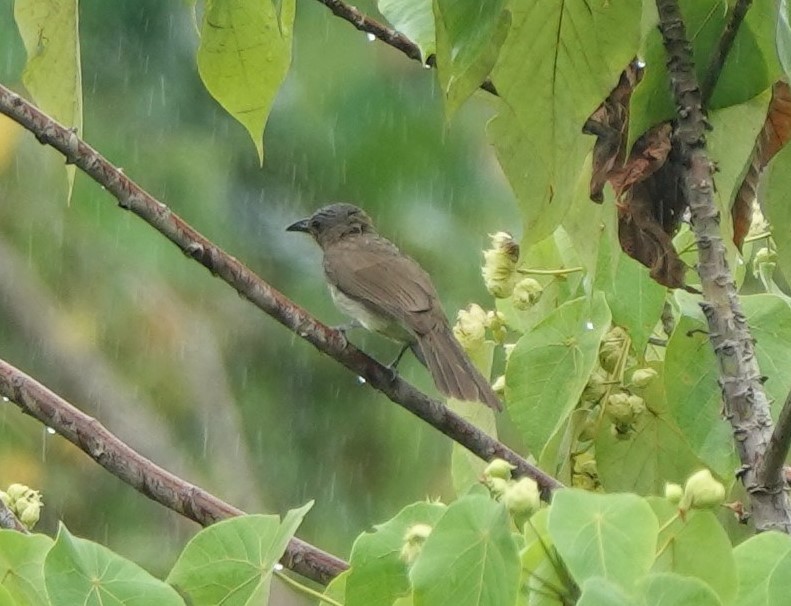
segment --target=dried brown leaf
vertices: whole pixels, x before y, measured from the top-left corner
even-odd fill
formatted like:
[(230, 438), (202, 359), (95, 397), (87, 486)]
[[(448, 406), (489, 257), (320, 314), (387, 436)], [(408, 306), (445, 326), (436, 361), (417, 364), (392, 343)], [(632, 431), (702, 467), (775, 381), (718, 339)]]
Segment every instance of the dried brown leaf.
[(731, 208), (733, 227), (733, 240), (740, 251), (752, 221), (752, 203), (755, 198), (761, 174), (769, 162), (784, 146), (791, 138), (791, 89), (785, 82), (779, 81), (773, 85), (772, 95), (763, 129), (758, 136), (752, 153), (750, 157), (748, 170), (734, 198)]

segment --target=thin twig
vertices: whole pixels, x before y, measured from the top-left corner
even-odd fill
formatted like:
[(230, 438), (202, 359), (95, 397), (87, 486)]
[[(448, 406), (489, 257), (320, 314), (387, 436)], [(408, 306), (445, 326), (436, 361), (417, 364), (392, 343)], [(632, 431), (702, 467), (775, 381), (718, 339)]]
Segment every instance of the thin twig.
[(8, 507), (5, 503), (0, 500), (0, 528), (13, 530), (25, 534), (29, 534), (28, 529), (23, 525), (12, 511)]
[[(21, 371), (0, 359), (0, 394), (14, 403), (24, 412), (37, 419), (77, 446), (108, 471), (149, 498), (204, 526), (245, 513), (204, 490), (179, 478), (141, 455), (104, 427), (100, 422), (79, 410)], [(294, 537), (290, 542), (281, 561), (286, 568), (325, 585), (349, 566), (346, 562)]]
[[(360, 31), (370, 34), (392, 47), (400, 51), (408, 57), (423, 64), (423, 58), (419, 46), (401, 33), (367, 16), (358, 9), (339, 0), (317, 0), (331, 10), (334, 15), (347, 21)], [(494, 95), (499, 95), (492, 81), (487, 78), (479, 87)], [(426, 60), (424, 64), (434, 68), (436, 64), (435, 56), (431, 55)]]
[(720, 214), (714, 201), (713, 166), (706, 153), (705, 131), (709, 127), (705, 116), (691, 48), (676, 0), (656, 0), (662, 36), (668, 59), (668, 71), (679, 118), (674, 141), (681, 169), (682, 189), (690, 207), (692, 228), (698, 247), (699, 261), (697, 265), (703, 291), (702, 309), (707, 319), (709, 338), (718, 361), (725, 416), (731, 423), (735, 443), (742, 465), (739, 476), (750, 496), (752, 513), (758, 530), (779, 530), (791, 534), (791, 505), (786, 494), (773, 488), (781, 481), (775, 477), (768, 485), (761, 482), (758, 471), (772, 436), (772, 422), (769, 403), (755, 353), (754, 341), (741, 306), (732, 274), (727, 264), (720, 226)]
[(75, 164), (116, 198), (121, 208), (131, 211), (158, 231), (185, 253), (231, 286), (244, 298), (359, 376), (394, 402), (408, 410), (486, 461), (501, 457), (514, 465), (516, 475), (530, 477), (539, 485), (543, 498), (548, 501), (552, 491), (563, 486), (558, 481), (436, 400), (429, 397), (348, 342), (342, 333), (321, 323), (266, 282), (244, 265), (203, 236), (167, 207), (141, 188), (70, 130), (59, 124), (18, 95), (0, 85), (0, 111), (32, 132), (41, 143), (50, 145), (65, 155), (67, 162)]
[(763, 463), (760, 468), (758, 475), (759, 482), (768, 489), (780, 491), (784, 490), (786, 483), (783, 467), (791, 445), (791, 391), (785, 400), (764, 456)]
[(737, 0), (730, 13), (729, 18), (720, 38), (716, 49), (712, 55), (701, 88), (701, 94), (704, 107), (707, 107), (710, 99), (720, 75), (728, 54), (732, 46), (741, 24), (753, 0)]

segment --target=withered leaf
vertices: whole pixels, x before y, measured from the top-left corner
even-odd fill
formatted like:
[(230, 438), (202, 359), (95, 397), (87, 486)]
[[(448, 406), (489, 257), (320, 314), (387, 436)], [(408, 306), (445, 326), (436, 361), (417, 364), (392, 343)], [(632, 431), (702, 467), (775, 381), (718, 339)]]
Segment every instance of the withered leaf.
[(755, 198), (761, 174), (769, 162), (784, 146), (791, 138), (791, 89), (785, 82), (779, 81), (773, 85), (772, 96), (763, 128), (758, 136), (749, 161), (749, 166), (743, 181), (738, 189), (731, 206), (731, 213), (733, 225), (733, 242), (741, 250), (752, 220), (752, 203)]

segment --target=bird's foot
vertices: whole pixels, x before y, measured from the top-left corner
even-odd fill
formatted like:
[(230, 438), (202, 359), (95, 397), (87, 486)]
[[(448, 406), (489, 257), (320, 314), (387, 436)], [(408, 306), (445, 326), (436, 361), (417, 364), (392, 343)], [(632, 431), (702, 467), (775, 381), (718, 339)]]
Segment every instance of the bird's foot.
[(342, 348), (345, 349), (348, 344), (348, 340), (347, 335), (348, 331), (363, 326), (356, 320), (352, 320), (352, 321), (344, 324), (332, 327), (336, 332), (339, 336), (342, 343)]
[(389, 364), (386, 367), (390, 373), (390, 382), (394, 382), (398, 375), (397, 371), (397, 367), (401, 360), (405, 352), (410, 348), (410, 344), (406, 343), (399, 352), (395, 359)]

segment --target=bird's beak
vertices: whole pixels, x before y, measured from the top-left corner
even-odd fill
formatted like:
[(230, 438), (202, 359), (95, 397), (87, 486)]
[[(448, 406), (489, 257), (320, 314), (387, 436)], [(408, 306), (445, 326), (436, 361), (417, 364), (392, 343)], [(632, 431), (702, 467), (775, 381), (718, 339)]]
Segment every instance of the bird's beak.
[(287, 227), (285, 231), (300, 232), (310, 233), (309, 223), (309, 219), (306, 218), (295, 222)]

